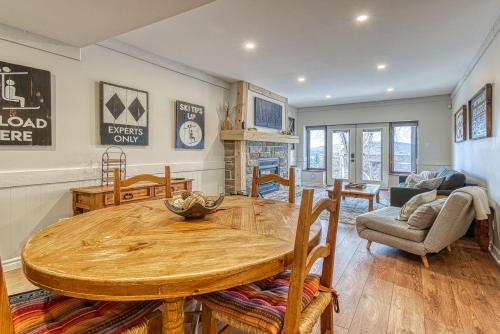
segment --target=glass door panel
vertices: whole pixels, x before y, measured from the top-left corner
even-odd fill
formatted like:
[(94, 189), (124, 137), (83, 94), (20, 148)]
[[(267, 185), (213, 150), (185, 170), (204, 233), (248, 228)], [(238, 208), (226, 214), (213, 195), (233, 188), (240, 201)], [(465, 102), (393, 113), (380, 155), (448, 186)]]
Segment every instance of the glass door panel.
[(333, 184), (335, 179), (342, 179), (350, 182), (354, 182), (356, 176), (355, 165), (355, 153), (356, 131), (355, 126), (328, 126), (327, 151), (327, 178), (328, 184)]
[(332, 178), (349, 179), (350, 177), (349, 165), (350, 163), (350, 145), (349, 147), (350, 139), (350, 130), (339, 130), (332, 132), (332, 136), (331, 147), (332, 151), (331, 164), (331, 170)]
[(364, 181), (378, 182), (382, 181), (382, 170), (383, 166), (382, 161), (382, 129), (362, 129), (362, 149), (361, 180)]

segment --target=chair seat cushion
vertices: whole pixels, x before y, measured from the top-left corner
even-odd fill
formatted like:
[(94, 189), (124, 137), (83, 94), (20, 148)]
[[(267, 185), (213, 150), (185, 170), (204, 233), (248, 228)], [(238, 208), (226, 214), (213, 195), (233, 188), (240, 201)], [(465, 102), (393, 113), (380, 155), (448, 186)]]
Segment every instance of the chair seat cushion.
[(40, 290), (39, 297), (25, 301), (21, 301), (12, 304), (11, 309), (14, 327), (16, 334), (43, 334), (47, 333), (54, 334), (64, 333), (79, 334), (87, 333), (112, 334), (121, 333), (141, 323), (143, 319), (161, 305), (161, 301), (137, 302), (114, 302), (92, 301), (78, 299), (57, 295)]
[(400, 208), (394, 207), (387, 207), (378, 210), (363, 214), (357, 217), (356, 218), (356, 225), (358, 232), (367, 229), (373, 230), (396, 237), (417, 242), (422, 242), (425, 238), (428, 232), (428, 230), (411, 229), (406, 221), (401, 221), (396, 219), (400, 212)]
[[(201, 301), (213, 310), (239, 322), (260, 330), (265, 333), (276, 334), (280, 332), (283, 326), (288, 296), (289, 287), (290, 271), (286, 271), (273, 277), (249, 284), (240, 286), (226, 290), (200, 296)], [(302, 309), (306, 308), (318, 293), (320, 280), (318, 276), (310, 274), (306, 277), (303, 292), (302, 305)]]

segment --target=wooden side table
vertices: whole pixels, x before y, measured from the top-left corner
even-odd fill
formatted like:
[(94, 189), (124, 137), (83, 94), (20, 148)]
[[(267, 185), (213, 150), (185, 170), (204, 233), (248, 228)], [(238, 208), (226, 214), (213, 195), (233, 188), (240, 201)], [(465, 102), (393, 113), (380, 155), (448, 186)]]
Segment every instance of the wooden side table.
[[(71, 189), (73, 196), (73, 211), (74, 215), (107, 207), (114, 205), (114, 195), (112, 186), (93, 186), (89, 187), (75, 188)], [(164, 186), (148, 182), (138, 184), (128, 187), (122, 189), (121, 194), (123, 203), (135, 202), (163, 198), (165, 197), (165, 190)], [(186, 191), (192, 191), (192, 179), (171, 179), (172, 196), (179, 195)]]

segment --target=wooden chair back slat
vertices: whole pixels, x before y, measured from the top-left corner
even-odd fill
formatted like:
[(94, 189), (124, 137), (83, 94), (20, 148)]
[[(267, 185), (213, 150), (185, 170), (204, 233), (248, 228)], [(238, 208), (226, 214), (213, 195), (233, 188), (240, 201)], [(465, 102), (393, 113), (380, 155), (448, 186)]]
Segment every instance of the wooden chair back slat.
[(289, 179), (284, 178), (279, 175), (275, 174), (267, 174), (259, 177), (259, 170), (257, 166), (254, 166), (253, 171), (252, 186), (251, 197), (258, 197), (258, 186), (263, 183), (273, 181), (279, 184), (284, 186), (288, 186), (289, 195), (288, 197), (290, 203), (295, 203), (295, 168), (291, 167), (289, 169)]
[(114, 174), (114, 201), (115, 205), (121, 205), (121, 188), (130, 186), (137, 183), (142, 182), (150, 182), (165, 186), (165, 198), (172, 198), (171, 177), (170, 166), (165, 166), (165, 176), (161, 177), (149, 174), (145, 174), (137, 175), (127, 179), (123, 180), (121, 178), (120, 168), (116, 168), (113, 170)]
[(336, 204), (335, 200), (325, 199), (321, 199), (314, 207), (312, 211), (311, 218), (311, 224), (313, 224), (318, 218), (322, 212), (326, 210), (327, 211), (334, 212)]
[(1, 258), (0, 261), (0, 285), (1, 283), (0, 290), (0, 334), (14, 334), (14, 329), (13, 325), (10, 305), (6, 286), (6, 282), (3, 271), (1, 263)]
[(143, 174), (141, 175), (137, 175), (127, 179), (123, 180), (120, 181), (120, 187), (127, 187), (140, 182), (149, 182), (156, 183), (162, 185), (166, 182), (164, 177), (160, 177), (153, 175), (147, 174)]
[[(336, 238), (341, 196), (342, 180), (335, 180), (333, 198), (321, 200), (313, 209), (314, 190), (310, 189), (303, 189), (294, 248), (294, 261), (292, 265), (292, 271), (290, 279), (290, 286), (283, 330), (283, 333), (297, 333), (301, 317), (302, 305), (302, 298), (305, 279), (314, 263), (320, 258), (323, 258), (323, 265), (320, 280), (321, 285), (327, 288), (332, 288), (333, 280), (334, 259), (336, 243)], [(325, 244), (316, 246), (309, 251), (309, 236), (311, 226), (325, 209), (330, 212), (329, 218), (327, 236)], [(321, 322), (322, 328), (333, 328), (333, 308), (331, 302), (322, 315)]]
[(306, 266), (305, 272), (306, 270), (307, 274), (311, 269), (314, 264), (319, 258), (323, 258), (328, 256), (331, 250), (329, 245), (317, 245), (310, 251), (307, 257)]

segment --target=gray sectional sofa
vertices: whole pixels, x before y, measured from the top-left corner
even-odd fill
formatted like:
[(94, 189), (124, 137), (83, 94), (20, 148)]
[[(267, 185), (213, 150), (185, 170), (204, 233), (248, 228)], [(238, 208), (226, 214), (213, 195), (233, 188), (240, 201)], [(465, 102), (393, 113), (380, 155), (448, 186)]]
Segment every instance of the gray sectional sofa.
[(456, 192), (449, 196), (431, 227), (427, 230), (419, 230), (410, 228), (407, 222), (396, 220), (401, 208), (392, 206), (374, 211), (361, 215), (356, 218), (356, 225), (357, 231), (360, 237), (368, 240), (368, 249), (373, 241), (390, 246), (421, 256), (424, 266), (428, 267), (428, 262), (426, 254), (439, 252), (453, 243), (465, 235), (471, 223), (474, 219), (475, 214), (472, 203), (472, 197), (466, 193)]
[[(441, 167), (438, 171), (436, 177), (445, 179), (437, 190), (439, 195), (449, 195), (454, 190), (465, 186), (466, 180), (465, 175), (448, 167)], [(418, 194), (429, 191), (429, 189), (421, 189), (407, 188), (404, 183), (407, 176), (400, 176), (400, 186), (390, 188), (390, 206), (400, 207), (404, 205), (409, 199)]]

